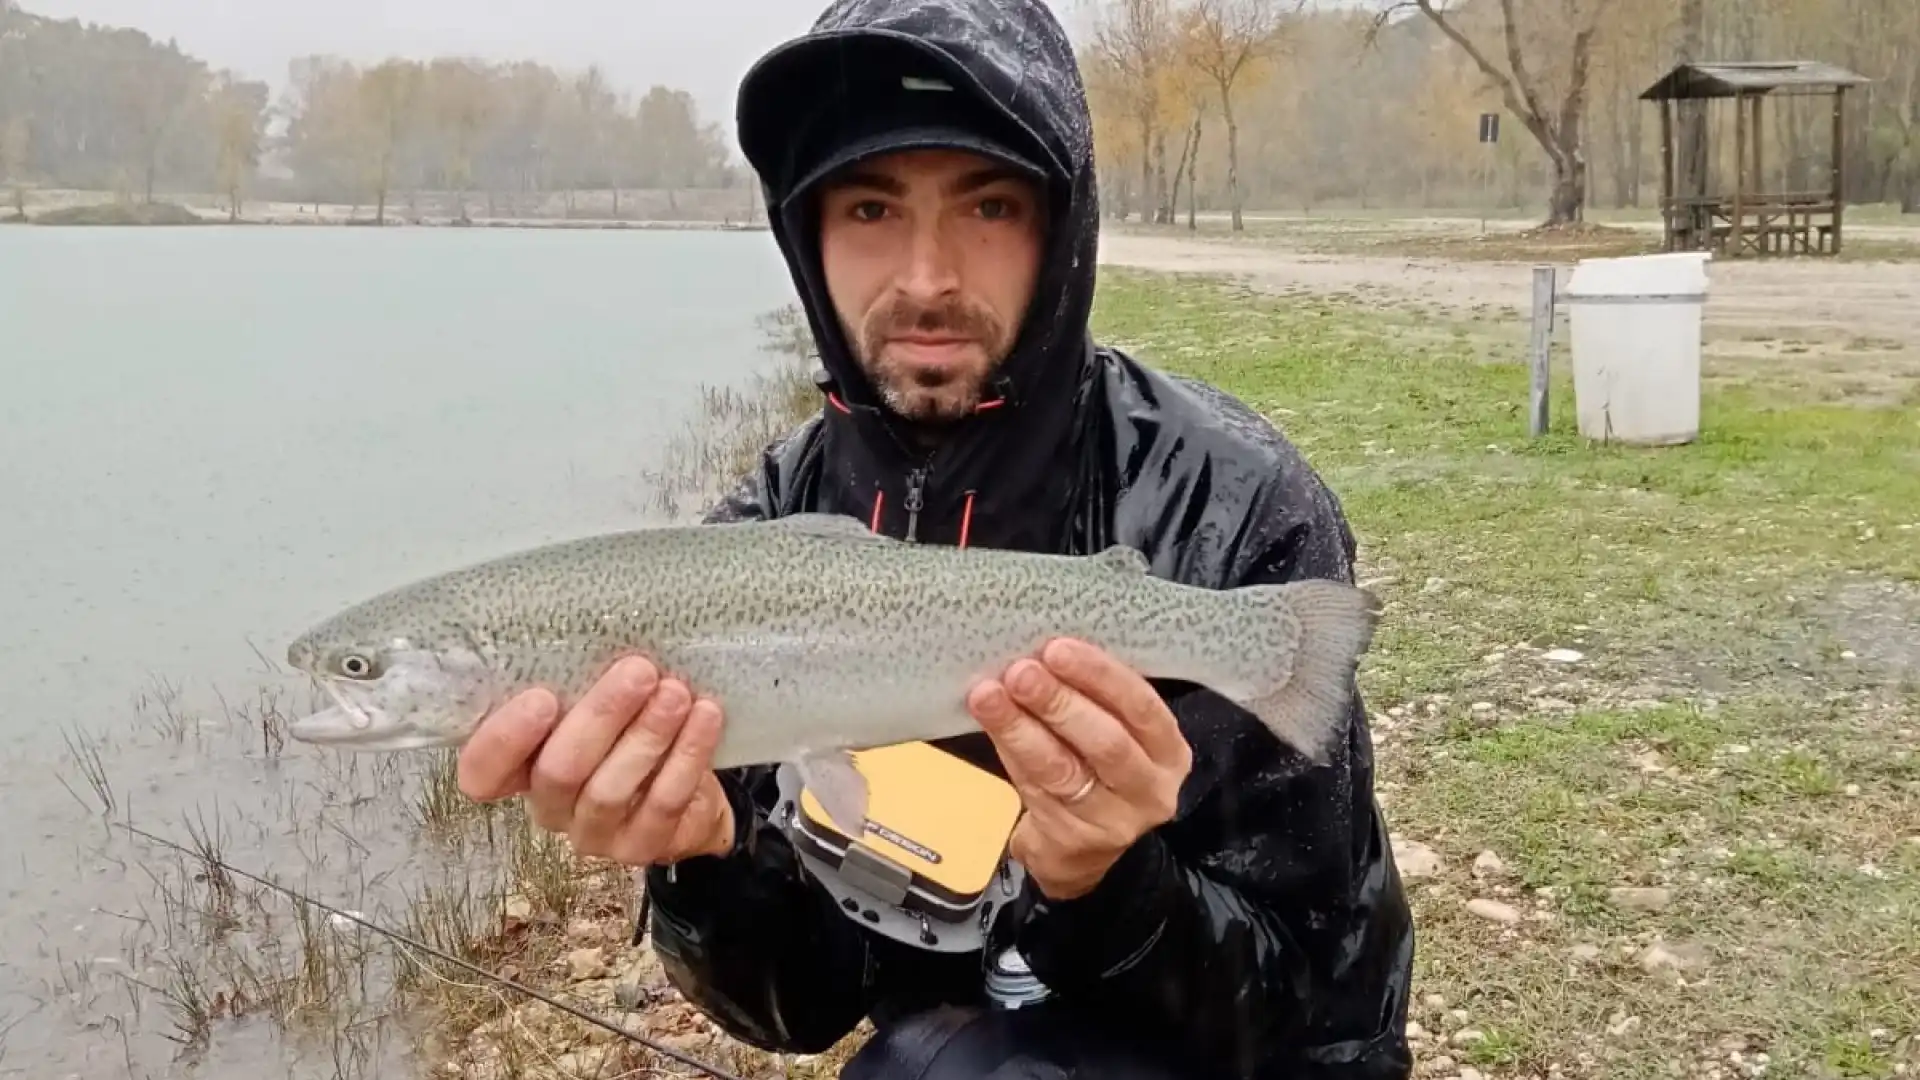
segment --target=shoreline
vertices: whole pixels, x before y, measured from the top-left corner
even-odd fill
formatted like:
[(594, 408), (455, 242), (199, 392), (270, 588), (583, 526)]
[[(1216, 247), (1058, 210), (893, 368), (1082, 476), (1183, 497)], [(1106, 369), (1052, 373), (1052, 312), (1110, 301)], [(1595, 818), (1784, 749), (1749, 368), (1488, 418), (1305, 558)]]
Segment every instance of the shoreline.
[(22, 201), (0, 202), (0, 225), (71, 226), (203, 226), (413, 228), (532, 228), (670, 231), (768, 231), (764, 216), (737, 193), (695, 190), (667, 193), (644, 190), (625, 190), (617, 200), (595, 192), (577, 193), (577, 198), (515, 196), (497, 200), (455, 197), (435, 191), (388, 200), (383, 208), (371, 200), (358, 203), (284, 199), (268, 196), (242, 200), (236, 215), (225, 198), (204, 193), (157, 193), (149, 198), (86, 190), (38, 191)]
[(257, 217), (228, 218), (224, 216), (195, 215), (199, 220), (62, 220), (48, 221), (33, 217), (0, 219), (0, 226), (51, 228), (194, 228), (217, 227), (244, 228), (360, 228), (383, 229), (533, 229), (603, 231), (760, 232), (770, 231), (765, 223), (688, 220), (552, 219), (476, 219), (465, 222), (449, 220), (397, 220), (380, 223), (364, 219)]

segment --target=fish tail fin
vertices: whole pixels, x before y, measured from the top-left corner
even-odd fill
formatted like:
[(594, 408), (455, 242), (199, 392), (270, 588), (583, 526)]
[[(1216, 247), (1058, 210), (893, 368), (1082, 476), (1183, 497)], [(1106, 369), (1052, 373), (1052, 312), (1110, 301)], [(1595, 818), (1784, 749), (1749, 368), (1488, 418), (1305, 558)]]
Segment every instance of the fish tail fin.
[(1297, 622), (1300, 636), (1291, 662), (1279, 684), (1271, 683), (1272, 665), (1263, 665), (1266, 679), (1253, 682), (1253, 691), (1238, 703), (1253, 713), (1280, 739), (1319, 764), (1327, 763), (1335, 740), (1346, 727), (1358, 662), (1371, 645), (1380, 609), (1374, 595), (1352, 584), (1326, 579), (1307, 579), (1280, 585), (1254, 586), (1239, 591), (1269, 618)]

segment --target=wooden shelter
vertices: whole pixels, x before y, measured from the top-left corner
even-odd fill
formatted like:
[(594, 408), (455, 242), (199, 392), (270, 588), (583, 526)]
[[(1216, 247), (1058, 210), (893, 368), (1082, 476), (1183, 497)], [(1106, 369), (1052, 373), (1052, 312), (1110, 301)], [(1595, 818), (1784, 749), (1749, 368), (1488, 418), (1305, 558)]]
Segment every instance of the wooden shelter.
[[(1660, 103), (1663, 177), (1661, 202), (1667, 251), (1709, 250), (1721, 255), (1800, 253), (1836, 254), (1841, 250), (1844, 209), (1844, 114), (1847, 89), (1870, 82), (1861, 75), (1820, 61), (1686, 63), (1676, 66), (1639, 96)], [(1832, 95), (1831, 184), (1825, 191), (1766, 192), (1763, 103), (1768, 97)], [(1676, 102), (1730, 99), (1734, 104), (1735, 176), (1731, 193), (1709, 191), (1704, 160), (1692, 191), (1680, 192), (1676, 185)]]

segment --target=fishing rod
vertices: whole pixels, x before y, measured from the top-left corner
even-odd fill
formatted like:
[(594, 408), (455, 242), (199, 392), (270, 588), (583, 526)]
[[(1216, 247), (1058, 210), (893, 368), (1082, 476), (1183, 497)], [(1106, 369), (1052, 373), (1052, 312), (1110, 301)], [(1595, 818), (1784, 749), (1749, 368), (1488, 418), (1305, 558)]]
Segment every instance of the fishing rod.
[(489, 971), (400, 932), (378, 925), (354, 913), (336, 908), (314, 899), (278, 882), (248, 872), (201, 851), (194, 850), (123, 822), (115, 822), (118, 826), (137, 836), (256, 883), (299, 902), (310, 905), (335, 917), (345, 919), (388, 939), (457, 966), (477, 976), (520, 993), (697, 1070), (712, 1080), (740, 1080), (744, 1078), (667, 1046), (653, 1039), (509, 978)]

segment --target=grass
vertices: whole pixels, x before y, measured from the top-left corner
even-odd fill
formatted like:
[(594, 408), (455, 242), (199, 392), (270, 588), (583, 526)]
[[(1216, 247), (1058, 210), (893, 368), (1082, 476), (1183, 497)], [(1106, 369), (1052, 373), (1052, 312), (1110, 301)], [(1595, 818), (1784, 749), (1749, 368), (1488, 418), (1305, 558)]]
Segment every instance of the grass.
[[(1129, 231), (1279, 245), (1310, 254), (1409, 257), (1474, 262), (1557, 262), (1658, 253), (1662, 248), (1660, 231), (1632, 227), (1658, 217), (1594, 213), (1583, 224), (1555, 229), (1539, 229), (1539, 210), (1526, 217), (1495, 213), (1480, 218), (1469, 212), (1447, 211), (1429, 215), (1405, 210), (1390, 212), (1329, 211), (1309, 216), (1248, 217), (1244, 232), (1235, 237), (1227, 221), (1212, 217), (1200, 220), (1190, 234), (1183, 217), (1173, 226), (1122, 225)], [(1847, 262), (1911, 261), (1920, 258), (1920, 230), (1912, 238), (1849, 234), (1839, 256), (1773, 256)], [(1858, 219), (1850, 210), (1848, 223), (1896, 226), (1920, 223), (1920, 219)]]
[(764, 447), (789, 431), (819, 407), (820, 395), (812, 381), (814, 350), (803, 312), (795, 305), (768, 312), (760, 321), (764, 349), (772, 358), (771, 365), (741, 388), (701, 386), (698, 406), (682, 430), (668, 442), (659, 467), (646, 473), (654, 507), (671, 518), (683, 519), (700, 513), (753, 471)]
[(208, 223), (201, 216), (183, 206), (166, 202), (115, 202), (61, 208), (39, 214), (31, 219), (34, 225), (75, 226), (195, 225)]
[[(1342, 301), (1279, 299), (1209, 283), (1106, 271), (1096, 317), (1102, 335), (1150, 361), (1226, 385), (1287, 430), (1339, 494), (1361, 540), (1364, 571), (1387, 602), (1386, 626), (1362, 676), (1378, 727), (1382, 797), (1396, 833), (1439, 866), (1409, 864), (1421, 938), (1416, 996), (1424, 1073), (1469, 1065), (1496, 1076), (1748, 1075), (1764, 1059), (1771, 1075), (1888, 1077), (1920, 1057), (1920, 503), (1920, 402), (1807, 401), (1798, 380), (1724, 369), (1709, 385), (1698, 442), (1664, 451), (1590, 445), (1575, 434), (1566, 372), (1556, 373), (1552, 435), (1525, 438), (1526, 369), (1377, 319)], [(1521, 915), (1511, 926), (1468, 913), (1468, 899), (1500, 900)], [(1615, 888), (1667, 889), (1657, 911), (1623, 905)], [(1577, 663), (1548, 662), (1550, 649), (1578, 650)]]

